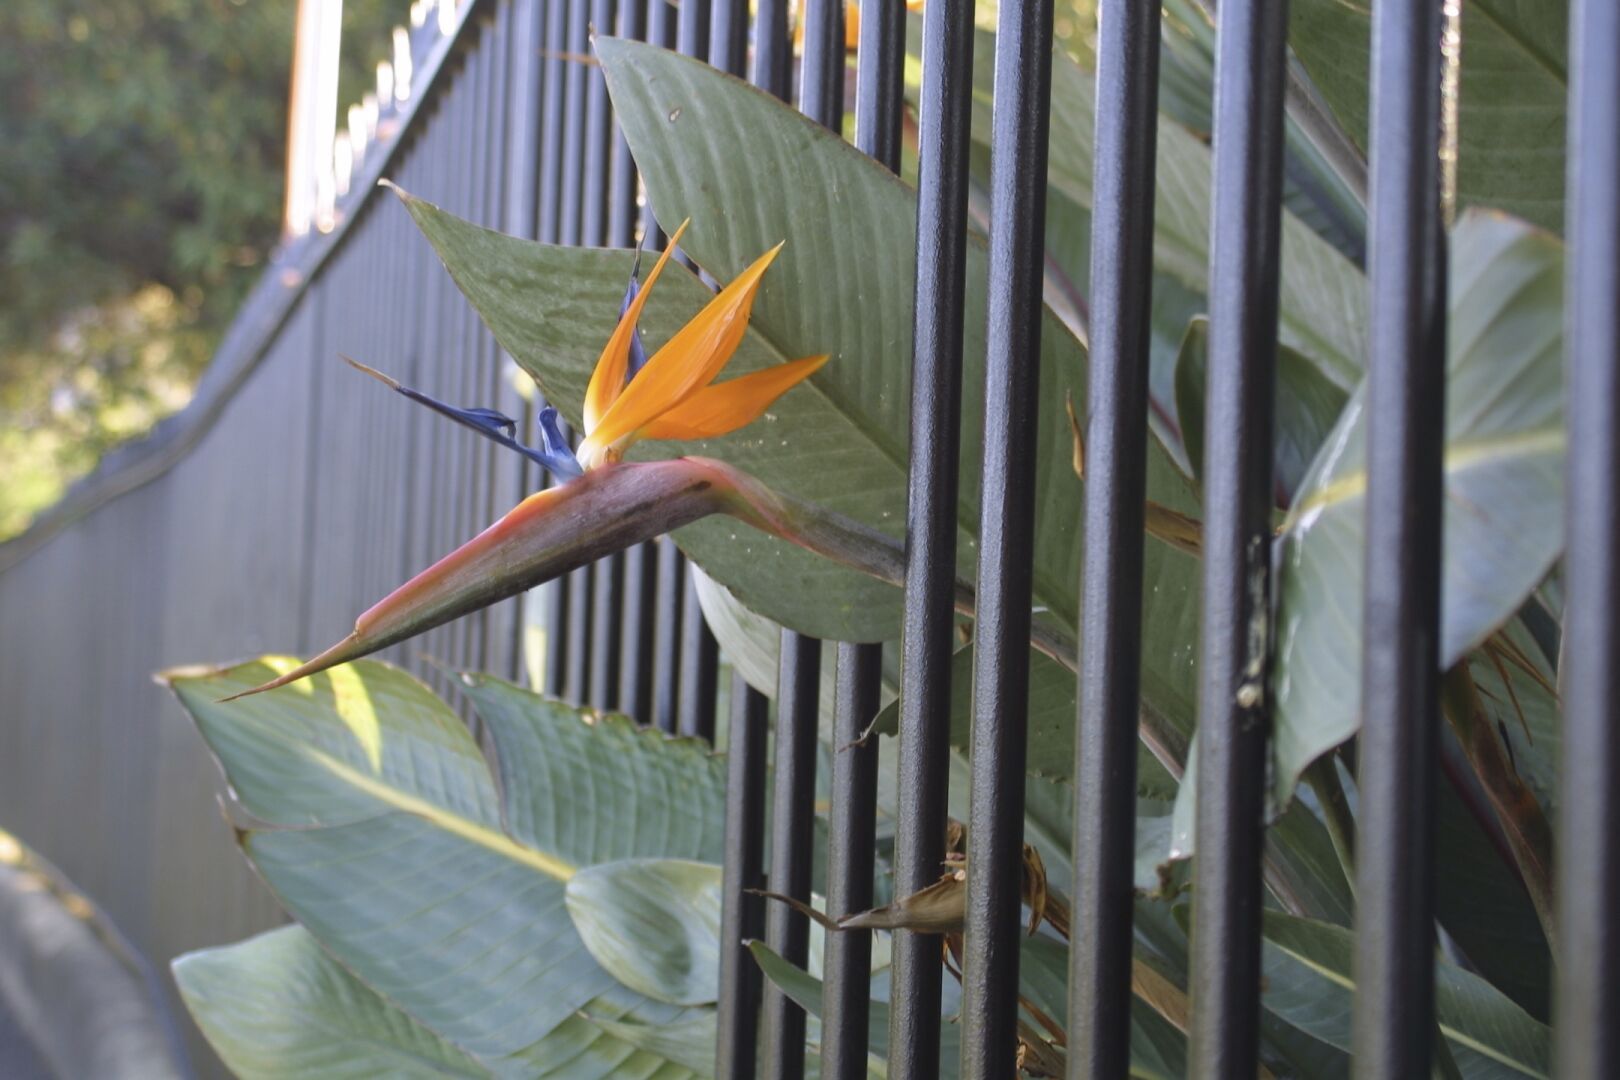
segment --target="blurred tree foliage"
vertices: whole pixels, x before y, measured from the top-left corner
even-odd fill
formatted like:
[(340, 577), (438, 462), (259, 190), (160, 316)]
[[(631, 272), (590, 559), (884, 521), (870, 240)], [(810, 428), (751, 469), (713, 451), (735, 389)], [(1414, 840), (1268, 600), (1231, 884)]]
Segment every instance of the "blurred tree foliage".
[[(0, 7), (0, 306), (0, 538), (17, 531), (110, 447), (186, 403), (193, 382), (278, 239), (295, 0), (4, 0)], [(387, 55), (389, 27), (405, 19), (408, 0), (345, 0), (342, 104), (355, 101), (374, 84), (376, 61)]]

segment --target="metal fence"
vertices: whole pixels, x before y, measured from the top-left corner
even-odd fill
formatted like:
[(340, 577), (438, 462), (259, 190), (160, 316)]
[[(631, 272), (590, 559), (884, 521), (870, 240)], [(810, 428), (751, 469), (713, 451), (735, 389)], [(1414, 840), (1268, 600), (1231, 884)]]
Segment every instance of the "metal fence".
[[(522, 414), (497, 348), (398, 213), (377, 213), (368, 181), (382, 174), (474, 221), (561, 244), (633, 245), (646, 219), (599, 73), (587, 64), (589, 26), (678, 47), (789, 98), (795, 80), (784, 1), (695, 0), (472, 0), (449, 39), (419, 31), (418, 93), (385, 123), (333, 234), (300, 240), (252, 298), (193, 408), (146, 446), (110, 463), (32, 534), (0, 551), (0, 819), (63, 866), (155, 957), (235, 938), (278, 919), (212, 817), (213, 772), (189, 726), (145, 677), (162, 665), (273, 648), (306, 650), (342, 635), (353, 612), (488, 520), (540, 479), (449, 427), (403, 410), (331, 362), (338, 351), (385, 358), (411, 383), (453, 401), (491, 401)], [(1357, 1074), (1426, 1076), (1433, 1028), (1432, 793), (1436, 720), (1440, 459), (1446, 257), (1440, 196), (1441, 5), (1434, 0), (1376, 2), (1368, 266), (1371, 293), (1368, 575), (1358, 923)], [(1269, 611), (1272, 391), (1276, 347), (1286, 9), (1279, 0), (1221, 0), (1215, 107), (1198, 842), (1190, 1059), (1196, 1076), (1254, 1076), (1258, 1050), (1266, 700), (1237, 692), (1254, 674), (1250, 625)], [(1077, 744), (1069, 1051), (1071, 1076), (1124, 1076), (1128, 1042), (1146, 412), (1159, 16), (1154, 0), (1100, 2), (1080, 711)], [(1563, 861), (1558, 1042), (1561, 1077), (1620, 1076), (1620, 831), (1612, 780), (1620, 771), (1620, 580), (1613, 535), (1620, 511), (1620, 80), (1620, 14), (1612, 0), (1574, 0), (1569, 183), (1569, 582), (1563, 830), (1581, 854)], [(973, 711), (970, 875), (962, 1016), (965, 1077), (1008, 1076), (1016, 1037), (1036, 389), (1053, 8), (1050, 0), (1001, 3), (995, 60), (986, 411)], [(945, 845), (973, 20), (971, 0), (929, 0), (923, 21), (915, 339), (894, 887), (904, 894), (936, 880)], [(718, 655), (673, 545), (661, 540), (575, 573), (545, 593), (448, 626), (390, 655), (521, 673), (526, 620), (546, 627), (545, 690), (705, 737), (714, 736)], [(762, 935), (789, 960), (805, 960), (808, 924), (745, 888), (809, 895), (820, 643), (784, 637), (770, 786), (765, 698), (740, 683), (732, 691), (719, 1075), (802, 1075), (804, 1013), (763, 983), (739, 941)], [(864, 0), (853, 99), (857, 145), (893, 170), (899, 165), (904, 13), (900, 0)], [(900, 931), (894, 942), (890, 1076), (929, 1079), (939, 1074), (941, 939)], [(859, 748), (833, 755), (828, 891), (834, 911), (871, 903), (877, 758)], [(866, 1075), (868, 940), (851, 933), (828, 939), (824, 1075)], [(843, 0), (807, 0), (797, 100), (806, 114), (837, 129), (845, 108)], [(848, 742), (876, 709), (879, 648), (837, 646), (837, 741)]]

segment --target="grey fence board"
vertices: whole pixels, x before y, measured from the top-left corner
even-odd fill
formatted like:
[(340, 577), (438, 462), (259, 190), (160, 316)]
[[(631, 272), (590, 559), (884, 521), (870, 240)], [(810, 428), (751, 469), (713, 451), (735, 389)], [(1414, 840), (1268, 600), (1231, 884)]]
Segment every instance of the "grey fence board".
[[(489, 404), (525, 416), (496, 346), (391, 195), (370, 189), (378, 172), (466, 217), (496, 227), (506, 223), (508, 175), (535, 175), (536, 138), (509, 150), (512, 123), (536, 124), (538, 102), (515, 108), (513, 0), (476, 0), (455, 44), (428, 36), (419, 60), (431, 96), (408, 106), (397, 138), (371, 149), (337, 233), (301, 240), (283, 254), (245, 306), (191, 409), (99, 470), (27, 536), (0, 547), (0, 821), (95, 896), (136, 947), (162, 969), (179, 952), (238, 940), (284, 921), (274, 899), (241, 858), (220, 812), (220, 776), (188, 718), (150, 676), (168, 666), (229, 661), (270, 651), (306, 653), (341, 636), (369, 603), (464, 540), (517, 500), (534, 472), (357, 374), (338, 359), (345, 352), (454, 402)], [(388, 652), (444, 689), (425, 657), (517, 675), (522, 667), (522, 609), (516, 601)], [(204, 1073), (221, 1068), (191, 1028), (191, 1048)]]

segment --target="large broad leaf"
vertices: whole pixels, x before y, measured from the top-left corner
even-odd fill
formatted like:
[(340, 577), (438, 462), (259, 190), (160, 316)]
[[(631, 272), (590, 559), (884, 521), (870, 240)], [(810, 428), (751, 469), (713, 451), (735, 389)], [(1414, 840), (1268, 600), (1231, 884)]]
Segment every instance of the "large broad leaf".
[(348, 968), (404, 1011), (498, 1070), (538, 1071), (528, 1052), (587, 1002), (621, 988), (590, 958), (564, 906), (564, 885), (581, 867), (600, 860), (648, 855), (717, 860), (720, 852), (723, 769), (699, 744), (636, 731), (623, 717), (586, 720), (576, 711), (490, 681), (474, 680), (468, 689), (483, 712), (502, 764), (503, 800), (477, 746), (459, 719), (421, 684), (386, 665), (364, 662), (329, 671), (290, 688), (222, 705), (218, 699), (289, 668), (291, 660), (273, 659), (206, 674), (170, 673), (171, 683), (219, 759), (250, 823), (238, 831), (245, 850), (284, 905)]
[[(1501, 208), (1555, 231), (1563, 228), (1565, 110), (1567, 91), (1568, 0), (1471, 0), (1461, 5), (1457, 196), (1460, 204)], [(1296, 0), (1290, 5), (1289, 44), (1351, 138), (1364, 149), (1368, 144), (1368, 104), (1370, 4), (1362, 0)]]
[[(1562, 466), (1564, 442), (1561, 412), (1562, 247), (1553, 237), (1495, 215), (1469, 214), (1453, 232), (1445, 457), (1444, 568), (1440, 657), (1443, 667), (1456, 663), (1512, 617), (1555, 561), (1562, 545)], [(1307, 764), (1354, 733), (1358, 720), (1363, 577), (1366, 416), (1360, 392), (1349, 405), (1308, 475), (1279, 540), (1279, 610), (1276, 622), (1274, 807), (1285, 803)]]
[[(633, 257), (629, 252), (547, 246), (482, 229), (419, 200), (407, 199), (408, 208), (458, 284), (502, 345), (539, 383), (547, 399), (577, 425), (588, 379), (615, 323)], [(707, 441), (637, 444), (629, 456), (654, 459), (696, 453), (730, 462), (769, 484), (897, 535), (903, 520), (904, 470), (875, 448), (850, 418), (813, 380), (783, 395), (763, 418), (733, 436)], [(895, 589), (726, 518), (712, 518), (681, 529), (674, 535), (684, 552), (751, 607), (819, 638), (838, 640), (883, 640), (897, 636), (899, 605)], [(662, 345), (713, 296), (696, 276), (672, 262), (661, 277), (640, 321), (649, 350)], [(827, 348), (789, 354), (783, 343), (761, 332), (758, 316), (724, 374), (729, 378)], [(723, 216), (695, 222), (687, 234), (688, 247), (699, 232), (723, 227)], [(785, 275), (780, 257), (765, 279), (766, 292)], [(753, 251), (751, 258), (775, 243), (775, 239)]]
[[(1286, 345), (1278, 349), (1276, 378), (1277, 384), (1274, 424), (1274, 470), (1279, 505), (1289, 505), (1313, 460), (1343, 410), (1349, 394), (1323, 377), (1311, 362)], [(1176, 407), (1186, 450), (1196, 476), (1202, 479), (1208, 327), (1208, 319), (1201, 316), (1191, 321), (1182, 344), (1175, 370)]]
[(568, 910), (591, 955), (623, 985), (656, 1000), (685, 1006), (716, 1002), (720, 961), (721, 868), (715, 864), (673, 859), (632, 859), (603, 864), (579, 871), (567, 885)]
[(332, 960), (303, 928), (291, 925), (230, 946), (191, 953), (177, 959), (172, 967), (183, 999), (209, 1041), (235, 1075), (250, 1080), (319, 1076), (332, 1078), (407, 1077), (483, 1077), (490, 1074), (478, 1062), (389, 1003)]
[[(1027, 763), (1030, 774), (1072, 785), (1073, 779), (1077, 685), (1075, 675), (1047, 657), (1032, 650), (1029, 654), (1028, 752)], [(966, 756), (970, 744), (972, 700), (973, 648), (967, 644), (956, 651), (951, 662), (952, 690), (949, 740), (954, 749)], [(1173, 799), (1178, 785), (1156, 758), (1142, 746), (1138, 756), (1138, 791), (1144, 798)], [(890, 703), (875, 719), (872, 730), (880, 735), (898, 734), (898, 703)]]
[[(1323, 375), (1346, 390), (1359, 379), (1365, 356), (1365, 279), (1356, 266), (1291, 212), (1283, 212), (1278, 333), (1283, 341), (1318, 364)], [(1209, 258), (1208, 243), (1211, 200), (1211, 152), (1204, 141), (1171, 118), (1160, 116), (1157, 137), (1154, 264), (1157, 269), (1200, 296), (1206, 292)], [(1061, 52), (1053, 60), (1050, 152), (1048, 168), (1049, 198), (1060, 197), (1088, 210), (1091, 206), (1095, 123), (1095, 76)], [(994, 60), (994, 36), (981, 32), (975, 46), (975, 90), (972, 123), (974, 138), (986, 144), (990, 135)]]
[[(601, 38), (597, 44), (618, 112), (660, 220), (694, 219), (684, 245), (707, 270), (723, 280), (784, 237), (788, 244), (764, 281), (736, 367), (740, 373), (780, 358), (828, 351), (834, 358), (807, 384), (782, 398), (766, 419), (731, 437), (682, 447), (736, 463), (769, 484), (898, 534), (904, 515), (915, 239), (915, 195), (894, 177), (827, 131), (770, 96), (699, 63), (649, 46)], [(574, 410), (617, 308), (629, 255), (555, 248), (491, 234), (413, 200), (410, 208), (456, 279), (501, 342), (566, 410)], [(703, 522), (680, 538), (702, 567), (753, 609), (809, 634), (852, 640), (887, 640), (898, 634), (898, 591), (865, 582), (730, 522)], [(1069, 435), (1062, 409), (1066, 392), (1084, 400), (1084, 352), (1053, 316), (1043, 324), (1037, 493), (1040, 515), (1035, 562), (1035, 599), (1066, 627), (1077, 621), (1079, 483), (1072, 473)], [(1185, 555), (1153, 542), (1147, 553), (1145, 705), (1181, 727), (1190, 724), (1193, 700), (1192, 657), (1186, 646), (1197, 629), (1197, 563)], [(976, 243), (967, 257), (960, 568), (970, 574), (975, 562), (982, 404), (987, 255)], [(694, 312), (706, 296), (694, 278), (672, 269), (648, 309), (648, 338), (654, 345)], [(1188, 513), (1196, 509), (1188, 484), (1156, 442), (1149, 453), (1149, 489), (1157, 501)]]
[[(1351, 1044), (1351, 1006), (1355, 985), (1352, 975), (1354, 936), (1347, 930), (1269, 911), (1264, 913), (1264, 1002), (1267, 1008), (1324, 1042), (1348, 1050)], [(1463, 1075), (1470, 1078), (1521, 1077), (1550, 1077), (1551, 1032), (1481, 978), (1442, 961), (1436, 968), (1436, 1009), (1439, 1026)]]
[[(818, 1019), (822, 1016), (823, 984), (818, 977), (786, 960), (761, 941), (750, 941), (748, 946), (766, 978), (812, 1017)], [(890, 1008), (886, 1001), (872, 1000), (869, 1004), (868, 1052), (871, 1057), (886, 1062), (888, 1052)], [(955, 1018), (947, 1017), (941, 1026), (939, 1071), (940, 1080), (948, 1080), (959, 1075), (961, 1051), (960, 1045), (961, 1031)]]
[[(374, 1077), (487, 1077), (490, 1070), (392, 1005), (332, 959), (304, 928), (291, 925), (228, 947), (192, 952), (174, 961), (175, 978), (185, 1002), (211, 1044), (235, 1075), (246, 1080), (298, 1080), (313, 1076), (359, 1080)], [(682, 1060), (618, 1033), (702, 1029), (702, 1017), (681, 1016), (681, 1024), (653, 1023), (623, 1002), (623, 992), (612, 992), (588, 1003), (582, 1015), (571, 1016), (505, 1070), (531, 1078), (549, 1077), (589, 1080), (628, 1075), (681, 1080), (694, 1072), (671, 1063)]]
[[(819, 458), (806, 450), (777, 483), (795, 492), (803, 474), (819, 474), (838, 487), (851, 463), (872, 457), (887, 461), (897, 481), (881, 500), (880, 523), (893, 526), (904, 514), (915, 269), (915, 194), (872, 160), (769, 95), (691, 59), (631, 41), (602, 39), (597, 46), (616, 109), (660, 220), (694, 219), (685, 245), (705, 268), (725, 280), (765, 247), (788, 241), (760, 292), (752, 323), (788, 355), (827, 350), (834, 358), (811, 379), (862, 435), (834, 457)], [(1065, 627), (1075, 627), (1079, 592), (1079, 484), (1071, 469), (1071, 442), (1062, 404), (1067, 392), (1084, 404), (1085, 353), (1054, 315), (1043, 315), (1038, 434), (1035, 600)], [(1197, 631), (1197, 562), (1154, 541), (1147, 552), (1149, 662), (1143, 690), (1149, 707), (1183, 722), (1191, 715), (1192, 673), (1173, 647)], [(964, 571), (975, 567), (980, 449), (1004, 432), (982, 431), (988, 256), (976, 240), (967, 251), (962, 390), (961, 526), (956, 542)], [(1149, 449), (1149, 490), (1158, 501), (1187, 513), (1195, 509), (1191, 491), (1161, 445)]]
[[(1141, 996), (1133, 996), (1131, 1003), (1130, 1076), (1144, 1080), (1171, 1080), (1187, 1075), (1187, 1039), (1185, 1033), (1156, 1011)], [(1069, 947), (1067, 943), (1051, 937), (1038, 935), (1023, 938), (1020, 943), (1020, 994), (1058, 1024), (1066, 1024), (1067, 1010)], [(1176, 997), (1177, 1004), (1185, 1007), (1186, 997), (1172, 984), (1166, 983), (1168, 991)]]

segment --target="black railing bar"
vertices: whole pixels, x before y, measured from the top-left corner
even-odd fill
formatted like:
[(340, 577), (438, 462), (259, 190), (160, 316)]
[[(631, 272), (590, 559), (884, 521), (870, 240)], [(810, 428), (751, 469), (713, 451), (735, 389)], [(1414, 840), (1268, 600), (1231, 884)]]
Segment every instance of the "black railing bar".
[(680, 701), (678, 726), (680, 733), (713, 742), (715, 733), (719, 646), (706, 621), (698, 599), (695, 576), (697, 568), (689, 565), (685, 576), (682, 603)]
[[(829, 913), (835, 916), (869, 909), (873, 903), (876, 813), (877, 745), (859, 745), (861, 735), (877, 711), (881, 676), (882, 644), (857, 645), (839, 642), (828, 826), (827, 901)], [(821, 1075), (829, 1080), (863, 1080), (866, 1075), (872, 938), (869, 930), (825, 934), (821, 1043)], [(844, 0), (808, 0), (804, 7), (805, 30), (800, 82), (800, 109), (808, 116), (837, 132), (842, 131), (846, 57)], [(874, 5), (868, 5), (873, 18), (882, 20)]]
[(1620, 758), (1620, 574), (1615, 547), (1615, 522), (1620, 520), (1620, 209), (1613, 193), (1620, 166), (1620, 10), (1610, 0), (1576, 0), (1571, 16), (1566, 314), (1568, 382), (1567, 524), (1565, 654), (1561, 675), (1565, 710), (1561, 830), (1569, 853), (1561, 862), (1555, 1075), (1575, 1080), (1620, 1076), (1620, 937), (1613, 924), (1620, 907), (1620, 799), (1614, 783)]
[(893, 172), (899, 172), (902, 123), (903, 77), (905, 38), (905, 9), (900, 0), (882, 0), (872, 4), (861, 18), (857, 56), (856, 121), (855, 140), (857, 147)]
[[(562, 194), (560, 242), (571, 247), (582, 243), (582, 188), (586, 130), (586, 65), (567, 59), (564, 71), (565, 100), (561, 190)], [(565, 633), (567, 656), (561, 697), (575, 705), (585, 703), (589, 688), (590, 656), (590, 626), (593, 607), (593, 568), (587, 565), (569, 573), (567, 580), (569, 600)], [(565, 50), (576, 57), (588, 54), (589, 0), (568, 0)]]
[(751, 82), (786, 102), (791, 96), (793, 78), (787, 0), (756, 0), (753, 33), (753, 63)]
[[(955, 648), (954, 611), (963, 324), (959, 314), (965, 306), (966, 211), (974, 23), (972, 0), (936, 0), (925, 7), (919, 108), (917, 245), (904, 612), (903, 616), (894, 890), (905, 897), (935, 882), (942, 871), (947, 820), (952, 656)], [(899, 930), (894, 935), (889, 1069), (894, 1080), (934, 1080), (939, 1074), (942, 943), (939, 936)], [(888, 129), (875, 126), (874, 140)]]
[[(878, 710), (881, 681), (882, 644), (839, 643), (837, 650), (837, 680), (828, 835), (827, 913), (834, 918), (872, 908), (874, 901), (875, 830), (878, 757), (876, 742), (861, 744), (860, 739)], [(872, 932), (857, 930), (825, 935), (821, 1076), (827, 1080), (864, 1080), (867, 1075)]]
[[(562, 243), (562, 169), (568, 124), (566, 64), (563, 55), (567, 49), (567, 13), (570, 0), (548, 0), (545, 35), (544, 78), (538, 221), (538, 239), (548, 243)], [(565, 575), (544, 587), (546, 649), (543, 688), (548, 697), (564, 697), (567, 671), (570, 663), (569, 635), (570, 611), (574, 604), (571, 589), (574, 575)]]
[[(487, 82), (487, 28), (481, 21), (475, 26), (458, 83), (457, 132), (460, 142), (454, 161), (455, 212), (477, 223), (482, 218), (483, 122), (482, 109)], [(478, 473), (475, 463), (484, 442), (459, 431), (450, 433), (447, 539), (441, 550), (448, 552), (476, 533), (473, 524)], [(478, 393), (477, 366), (478, 332), (482, 323), (459, 290), (452, 294), (455, 308), (455, 330), (438, 361), (447, 368), (450, 401), (471, 402)], [(468, 667), (480, 612), (472, 618), (457, 619), (445, 625), (444, 646), (435, 656), (455, 667)], [(471, 724), (477, 721), (464, 702), (462, 713)]]
[[(784, 629), (781, 635), (773, 775), (769, 883), (772, 891), (808, 904), (811, 898), (818, 733), (821, 641)], [(765, 1075), (772, 1080), (800, 1080), (804, 1076), (806, 1012), (773, 984), (764, 987), (762, 1040), (766, 1056)], [(766, 913), (766, 942), (791, 965), (808, 966), (809, 919), (782, 902), (769, 904)]]
[(801, 112), (836, 132), (841, 132), (844, 113), (845, 55), (845, 11), (841, 0), (805, 0), (801, 10), (804, 27), (799, 96)]
[(1069, 1075), (1074, 1080), (1123, 1076), (1129, 1067), (1136, 782), (1140, 672), (1152, 278), (1153, 200), (1141, 195), (1155, 190), (1155, 141), (1161, 16), (1158, 0), (1103, 0), (1099, 14), (1091, 242), (1090, 353), (1085, 419), (1087, 458), (1083, 508), (1082, 633), (1076, 749), (1069, 1015)]
[[(517, 149), (513, 139), (513, 88), (518, 74), (514, 69), (512, 46), (515, 39), (516, 0), (504, 0), (496, 7), (490, 32), (491, 76), (488, 165), (485, 180), (490, 226), (511, 234), (508, 212), (509, 154)], [(513, 670), (513, 626), (521, 622), (523, 599), (520, 595), (493, 608), (487, 613), (478, 661), (478, 670), (493, 671), (509, 677)], [(483, 511), (474, 529), (481, 531), (512, 506), (509, 495), (524, 460), (518, 455), (497, 452), (490, 444), (484, 473), (486, 482)], [(486, 401), (510, 415), (519, 403), (502, 373), (507, 357), (489, 331), (483, 329)]]
[(1192, 939), (1192, 1024), (1190, 1057), (1195, 1078), (1253, 1074), (1258, 1057), (1262, 820), (1269, 722), (1270, 510), (1272, 503), (1272, 424), (1276, 349), (1286, 7), (1271, 0), (1222, 0), (1219, 21), (1214, 130), (1209, 358), (1206, 415), (1205, 537), (1196, 842), (1199, 874)]
[(747, 4), (721, 0), (712, 10), (708, 49), (709, 62), (721, 70), (740, 75), (746, 72), (749, 29)]
[[(530, 239), (537, 237), (540, 178), (544, 171), (540, 156), (544, 102), (544, 64), (540, 56), (544, 45), (546, 0), (514, 0), (511, 43), (507, 173), (503, 229), (514, 235)], [(530, 592), (514, 605), (509, 644), (511, 664), (505, 673), (507, 677), (520, 682), (526, 674), (526, 627), (531, 605), (541, 602), (539, 592)], [(538, 468), (519, 457), (512, 475), (514, 486), (505, 494), (514, 505), (542, 483)], [(532, 436), (535, 414), (531, 402), (516, 397), (515, 390), (503, 386), (503, 396), (513, 403), (512, 413)], [(511, 358), (503, 352), (499, 364), (502, 368)]]
[(727, 793), (722, 895), (721, 944), (715, 1074), (718, 1080), (754, 1080), (758, 1034), (758, 1012), (762, 975), (744, 943), (763, 932), (763, 898), (749, 891), (764, 886), (766, 752), (768, 735), (767, 700), (737, 675), (733, 676), (728, 734)]
[[(709, 57), (710, 24), (712, 0), (682, 0), (676, 5), (677, 15), (677, 50), (683, 54), (707, 61)], [(720, 0), (723, 4), (729, 0)]]
[[(498, 53), (491, 20), (483, 20), (470, 55), (476, 76), (469, 125), (472, 129), (473, 151), (466, 166), (474, 211), (470, 219), (485, 226), (498, 225), (498, 195), (490, 187), (499, 170), (491, 170), (492, 144), (498, 142), (499, 129), (492, 124), (497, 116), (495, 89)], [(454, 543), (459, 545), (487, 527), (491, 520), (487, 510), (494, 445), (486, 440), (462, 438), (465, 466), (460, 478), (466, 487), (466, 512)], [(467, 312), (469, 348), (462, 356), (447, 359), (465, 369), (463, 401), (494, 403), (488, 392), (493, 343), (476, 311)], [(459, 662), (461, 667), (487, 671), (484, 653), (491, 612), (487, 608), (464, 621), (463, 639)], [(482, 721), (469, 708), (469, 716), (476, 732)]]
[(664, 537), (655, 542), (657, 551), (657, 588), (655, 646), (656, 653), (654, 667), (656, 674), (651, 720), (653, 725), (666, 732), (673, 733), (678, 730), (681, 666), (680, 654), (685, 568), (685, 561), (672, 539)]
[(587, 134), (587, 65), (574, 58), (589, 55), (588, 29), (591, 0), (569, 0), (565, 44), (568, 55), (564, 60), (564, 80), (566, 97), (561, 185), (562, 189), (561, 243), (572, 246), (581, 245), (584, 232), (584, 211), (583, 184)]
[[(622, 648), (617, 706), (645, 725), (652, 723), (653, 664), (657, 593), (657, 555), (653, 542), (641, 543), (625, 553), (623, 586), (624, 608), (623, 622), (625, 639)], [(638, 241), (637, 173), (624, 133), (616, 128), (610, 179), (611, 201), (608, 243), (618, 247), (634, 247)], [(636, 41), (647, 37), (647, 0), (620, 0), (619, 35)]]
[(968, 879), (963, 974), (963, 1077), (968, 1080), (1006, 1077), (1017, 1054), (1027, 716), (1034, 536), (1036, 437), (1038, 422), (1047, 160), (1053, 19), (1053, 0), (1028, 0), (998, 9), (990, 170), (991, 206), (981, 525), (974, 660)]
[[(624, 570), (624, 553), (615, 553), (599, 560), (593, 565), (593, 601), (588, 700), (594, 709), (617, 709), (620, 671)], [(588, 246), (603, 246), (609, 242), (611, 158), (615, 134), (604, 73), (594, 64), (584, 73), (587, 86), (583, 228), (583, 242)], [(591, 25), (604, 33), (611, 33), (617, 20), (617, 0), (591, 0)]]
[(1352, 1026), (1356, 1077), (1389, 1079), (1427, 1074), (1434, 1048), (1434, 794), (1439, 736), (1439, 652), (1441, 549), (1445, 378), (1446, 260), (1441, 198), (1441, 4), (1418, 0), (1380, 0), (1373, 12), (1371, 144), (1368, 265), (1369, 321), (1366, 531), (1362, 665), (1362, 731), (1358, 741), (1360, 809), (1357, 840), (1356, 995)]

